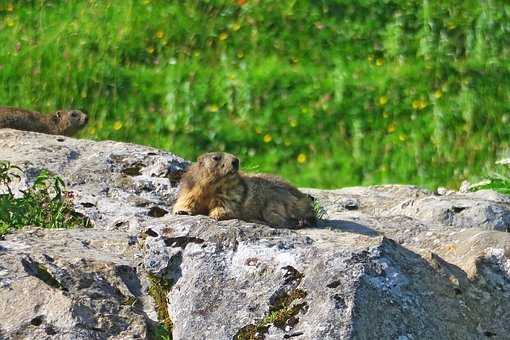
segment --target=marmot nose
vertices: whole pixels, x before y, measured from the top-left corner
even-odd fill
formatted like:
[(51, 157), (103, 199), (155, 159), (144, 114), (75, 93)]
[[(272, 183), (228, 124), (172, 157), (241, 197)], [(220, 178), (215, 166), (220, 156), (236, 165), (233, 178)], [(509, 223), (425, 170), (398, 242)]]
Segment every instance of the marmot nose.
[(239, 168), (239, 160), (236, 158), (232, 161), (232, 165), (235, 170), (238, 170)]

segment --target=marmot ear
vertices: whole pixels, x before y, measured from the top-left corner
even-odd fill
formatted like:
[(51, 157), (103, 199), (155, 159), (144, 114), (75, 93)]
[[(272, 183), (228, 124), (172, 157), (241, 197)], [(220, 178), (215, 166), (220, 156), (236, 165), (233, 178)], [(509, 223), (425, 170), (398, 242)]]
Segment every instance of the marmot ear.
[(62, 115), (62, 111), (58, 111), (51, 117), (53, 118), (51, 118), (54, 123), (58, 123), (61, 119)]

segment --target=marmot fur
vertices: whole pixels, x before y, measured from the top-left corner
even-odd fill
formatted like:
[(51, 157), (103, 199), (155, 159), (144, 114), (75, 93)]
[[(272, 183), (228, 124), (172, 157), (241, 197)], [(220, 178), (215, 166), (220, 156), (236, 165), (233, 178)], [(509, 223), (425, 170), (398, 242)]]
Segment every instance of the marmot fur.
[(77, 110), (60, 110), (51, 115), (45, 115), (40, 113), (18, 108), (6, 107), (0, 107), (0, 128), (7, 128), (51, 134), (71, 136), (86, 124), (88, 119), (87, 115), (81, 111)]
[(312, 198), (278, 177), (266, 174), (247, 174), (239, 172), (239, 159), (228, 153), (217, 152), (202, 154), (194, 164), (190, 166), (181, 179), (178, 197), (173, 209), (175, 214), (206, 215), (218, 220), (236, 219), (267, 224), (275, 227), (296, 228), (314, 225), (316, 218)]

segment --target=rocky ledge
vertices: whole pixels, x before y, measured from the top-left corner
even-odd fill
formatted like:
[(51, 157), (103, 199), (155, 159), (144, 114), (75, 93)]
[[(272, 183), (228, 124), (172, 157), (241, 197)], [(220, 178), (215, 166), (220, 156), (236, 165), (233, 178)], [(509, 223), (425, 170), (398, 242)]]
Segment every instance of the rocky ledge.
[(157, 329), (165, 325), (175, 339), (509, 339), (510, 328), (510, 198), (490, 191), (438, 195), (413, 186), (392, 185), (325, 190), (303, 189), (315, 197), (324, 209), (324, 215), (316, 228), (296, 230), (277, 229), (236, 220), (218, 222), (203, 216), (174, 216), (170, 213), (179, 177), (189, 163), (176, 156), (152, 148), (117, 142), (97, 142), (4, 129), (0, 131), (0, 159), (8, 160), (24, 169), (26, 174), (14, 186), (17, 191), (29, 185), (41, 169), (47, 169), (61, 176), (74, 197), (75, 209), (92, 220), (94, 228), (66, 230), (29, 228), (6, 236), (0, 243), (0, 339), (129, 339), (157, 337)]

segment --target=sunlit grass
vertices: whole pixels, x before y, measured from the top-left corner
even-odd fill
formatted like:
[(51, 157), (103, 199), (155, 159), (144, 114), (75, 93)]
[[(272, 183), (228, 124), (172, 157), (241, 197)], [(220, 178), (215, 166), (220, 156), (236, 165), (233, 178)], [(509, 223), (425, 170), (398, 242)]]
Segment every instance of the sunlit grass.
[(170, 2), (133, 0), (119, 1), (27, 1), (0, 3), (0, 60), (0, 104), (49, 111), (62, 107), (82, 108), (89, 112), (92, 120), (80, 137), (120, 140), (160, 147), (191, 159), (206, 151), (223, 150), (239, 155), (245, 167), (280, 174), (299, 186), (327, 187), (397, 182), (429, 186), (457, 186), (463, 179), (479, 179), (499, 155), (510, 148), (509, 110), (510, 92), (510, 42), (506, 26), (510, 11), (484, 2), (421, 2), (411, 6), (403, 0), (385, 6), (376, 0), (350, 4), (321, 2), (202, 1)]

